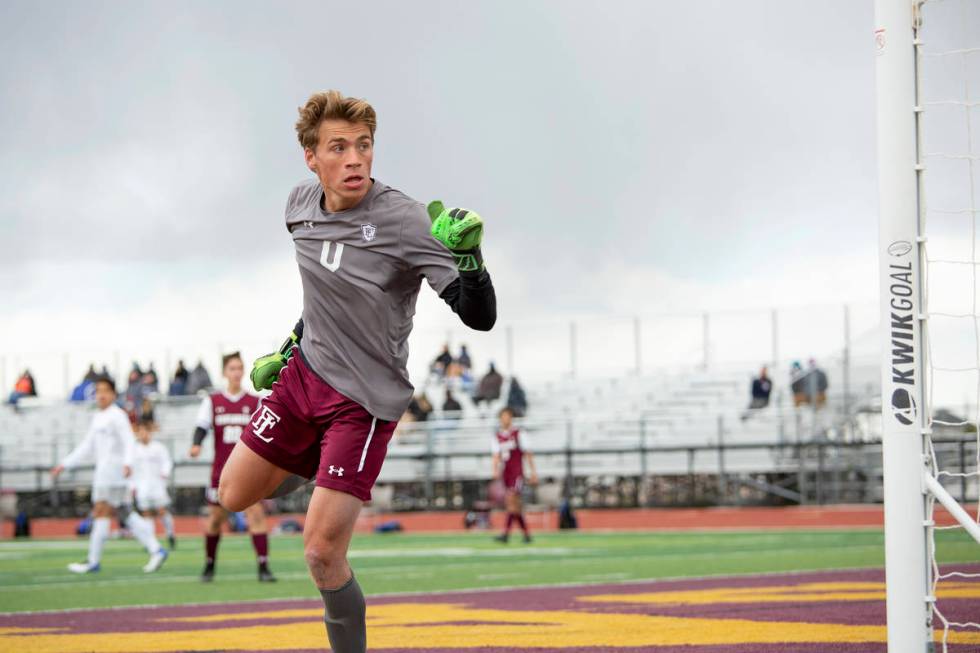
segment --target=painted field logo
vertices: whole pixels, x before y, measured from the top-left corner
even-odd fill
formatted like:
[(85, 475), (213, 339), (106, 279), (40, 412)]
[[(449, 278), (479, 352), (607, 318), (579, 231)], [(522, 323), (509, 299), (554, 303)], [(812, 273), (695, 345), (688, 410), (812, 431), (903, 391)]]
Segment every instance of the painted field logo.
[(914, 399), (909, 391), (903, 388), (898, 388), (893, 392), (891, 401), (892, 411), (894, 416), (898, 422), (906, 426), (914, 423), (917, 415), (917, 408)]

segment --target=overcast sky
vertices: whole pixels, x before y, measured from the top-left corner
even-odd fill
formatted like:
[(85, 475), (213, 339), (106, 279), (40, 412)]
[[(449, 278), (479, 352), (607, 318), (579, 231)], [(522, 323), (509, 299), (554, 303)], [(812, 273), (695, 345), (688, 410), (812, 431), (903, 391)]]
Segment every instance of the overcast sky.
[[(464, 2), (6, 2), (0, 5), (0, 269), (2, 350), (26, 360), (32, 352), (126, 348), (168, 339), (175, 348), (278, 340), (301, 310), (299, 282), (282, 212), (290, 187), (309, 176), (293, 131), (297, 108), (314, 91), (332, 87), (369, 100), (379, 113), (374, 176), (423, 201), (435, 198), (476, 209), (486, 218), (485, 256), (498, 288), (501, 325), (568, 316), (654, 314), (691, 310), (875, 301), (877, 289), (872, 3), (852, 0), (669, 2), (500, 1)], [(419, 305), (419, 330), (442, 333), (455, 319), (427, 290)]]

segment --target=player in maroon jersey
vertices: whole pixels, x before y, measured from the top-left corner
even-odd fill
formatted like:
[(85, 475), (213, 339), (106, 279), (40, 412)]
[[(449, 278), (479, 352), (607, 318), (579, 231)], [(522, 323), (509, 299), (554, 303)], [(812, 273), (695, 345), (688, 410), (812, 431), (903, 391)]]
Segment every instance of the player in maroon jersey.
[(519, 429), (513, 426), (513, 410), (507, 406), (499, 412), (500, 427), (496, 432), (492, 441), (492, 468), (494, 481), (501, 481), (505, 489), (505, 506), (508, 514), (504, 532), (494, 539), (504, 543), (508, 542), (512, 525), (516, 522), (524, 533), (523, 539), (526, 544), (532, 540), (523, 513), (521, 493), (524, 485), (524, 464), (526, 460), (530, 473), (527, 481), (532, 485), (537, 485), (538, 479), (532, 454), (528, 449), (528, 441), (526, 435)]
[[(205, 536), (206, 563), (201, 578), (205, 583), (213, 580), (216, 555), (223, 525), (229, 514), (217, 501), (217, 489), (222, 470), (230, 454), (260, 403), (260, 397), (242, 389), (244, 367), (239, 351), (223, 356), (223, 375), (227, 381), (227, 390), (206, 396), (203, 401), (198, 413), (192, 446), (188, 455), (194, 459), (200, 455), (201, 445), (209, 430), (214, 429), (214, 455), (209, 486), (206, 493), (209, 513)], [(244, 510), (246, 519), (258, 561), (258, 578), (260, 582), (272, 582), (276, 580), (268, 567), (268, 541), (266, 515), (261, 503), (255, 503)]]

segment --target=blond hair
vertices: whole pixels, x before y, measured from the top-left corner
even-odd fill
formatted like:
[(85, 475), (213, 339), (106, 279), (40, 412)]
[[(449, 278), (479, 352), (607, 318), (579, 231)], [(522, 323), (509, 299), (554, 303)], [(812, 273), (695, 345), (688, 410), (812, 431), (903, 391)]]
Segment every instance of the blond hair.
[(363, 123), (368, 127), (373, 138), (377, 123), (375, 110), (363, 99), (346, 97), (336, 89), (314, 93), (298, 111), (300, 116), (295, 126), (298, 139), (304, 149), (314, 149), (318, 146), (319, 126), (324, 120), (339, 119), (354, 123)]

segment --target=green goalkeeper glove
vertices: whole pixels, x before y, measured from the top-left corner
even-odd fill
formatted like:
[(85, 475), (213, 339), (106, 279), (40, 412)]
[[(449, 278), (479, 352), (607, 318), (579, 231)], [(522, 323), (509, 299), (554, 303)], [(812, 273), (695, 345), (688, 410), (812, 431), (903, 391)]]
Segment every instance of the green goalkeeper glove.
[(453, 255), (460, 273), (469, 274), (477, 274), (485, 269), (480, 248), (483, 231), (483, 221), (477, 213), (463, 208), (446, 209), (440, 200), (429, 203), (427, 210), (432, 222), (431, 233), (433, 237), (447, 247)]
[(302, 320), (282, 345), (276, 352), (260, 357), (254, 361), (250, 377), (255, 390), (269, 390), (277, 380), (281, 371), (293, 354), (295, 345), (299, 342), (302, 335)]

